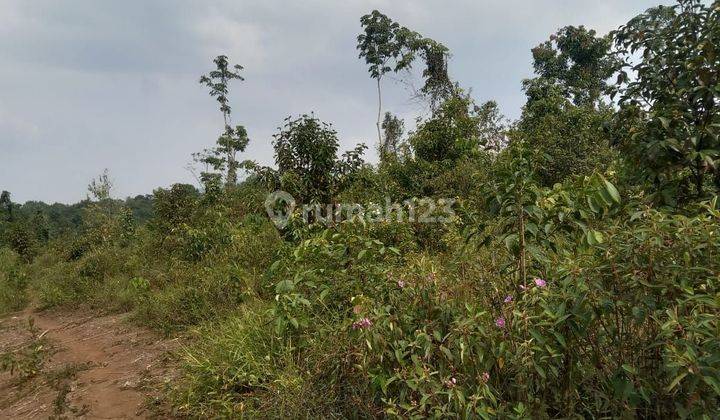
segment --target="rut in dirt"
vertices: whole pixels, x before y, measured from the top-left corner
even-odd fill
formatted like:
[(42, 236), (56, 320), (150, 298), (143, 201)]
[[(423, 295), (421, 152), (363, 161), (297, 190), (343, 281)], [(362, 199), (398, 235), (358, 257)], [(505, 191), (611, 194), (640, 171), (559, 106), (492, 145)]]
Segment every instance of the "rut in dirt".
[(4, 368), (0, 376), (0, 418), (26, 419), (71, 418), (125, 419), (132, 418), (168, 417), (168, 413), (161, 401), (162, 390), (173, 380), (174, 351), (178, 346), (177, 340), (165, 340), (153, 332), (127, 324), (124, 315), (99, 316), (92, 313), (37, 312), (32, 309), (0, 319), (0, 362)]

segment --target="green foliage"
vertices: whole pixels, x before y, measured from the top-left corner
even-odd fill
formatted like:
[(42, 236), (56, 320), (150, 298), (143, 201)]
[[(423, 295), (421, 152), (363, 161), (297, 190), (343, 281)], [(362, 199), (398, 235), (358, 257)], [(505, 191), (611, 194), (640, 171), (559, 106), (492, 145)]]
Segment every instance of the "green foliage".
[(233, 80), (245, 80), (239, 73), (244, 68), (239, 65), (230, 66), (227, 56), (221, 55), (212, 60), (216, 64), (216, 69), (201, 77), (199, 82), (208, 87), (210, 95), (216, 98), (220, 105), (220, 110), (223, 115), (224, 131), (218, 139), (214, 148), (207, 149), (195, 156), (197, 161), (205, 165), (214, 172), (203, 171), (201, 178), (204, 183), (211, 183), (219, 177), (221, 172), (225, 172), (225, 180), (228, 185), (235, 185), (237, 181), (237, 171), (240, 165), (236, 157), (237, 153), (245, 150), (249, 141), (246, 129), (240, 125), (233, 128), (231, 124), (231, 107), (229, 103), (229, 82)]
[(425, 61), (425, 67), (422, 74), (426, 84), (420, 89), (420, 94), (428, 98), (433, 109), (441, 102), (451, 97), (457, 90), (448, 76), (447, 65), (449, 57), (449, 50), (442, 44), (429, 38), (424, 37), (418, 33), (402, 26), (377, 10), (373, 10), (370, 14), (364, 15), (360, 20), (363, 31), (357, 38), (357, 48), (360, 52), (358, 58), (364, 58), (372, 78), (376, 79), (377, 83), (378, 100), (377, 127), (379, 146), (385, 149), (385, 144), (381, 130), (382, 101), (381, 88), (381, 78), (390, 71), (396, 73), (403, 70), (409, 70), (418, 56)]
[(336, 163), (336, 155), (338, 147), (337, 135), (330, 125), (308, 115), (304, 115), (294, 120), (286, 119), (286, 124), (274, 138), (275, 158), (277, 163), (281, 189), (294, 193), (300, 202), (308, 202), (315, 198), (321, 203), (327, 203), (334, 189), (333, 174)]
[[(618, 114), (618, 132), (625, 150), (638, 165), (639, 173), (650, 179), (663, 196), (678, 197), (682, 201), (692, 194), (690, 186), (694, 186), (694, 196), (704, 197), (706, 177), (714, 177), (714, 190), (720, 189), (720, 172), (717, 164), (720, 153), (719, 126), (717, 102), (720, 61), (720, 35), (716, 29), (720, 20), (717, 1), (710, 5), (696, 0), (681, 0), (672, 8), (660, 6), (636, 17), (614, 33), (618, 53), (625, 57), (625, 68), (618, 76), (621, 110)], [(675, 200), (664, 200), (673, 205)]]
[(88, 200), (92, 198), (99, 201), (110, 199), (113, 186), (111, 179), (110, 181), (109, 173), (106, 168), (103, 173), (96, 178), (92, 179), (88, 187), (89, 197), (88, 195)]
[(383, 131), (383, 142), (380, 151), (380, 155), (383, 160), (397, 155), (400, 141), (404, 132), (404, 122), (396, 116), (392, 115), (390, 112), (386, 112), (381, 127)]
[(30, 339), (16, 347), (0, 353), (0, 372), (9, 372), (10, 376), (16, 376), (22, 381), (26, 381), (41, 373), (47, 359), (49, 347), (47, 341), (34, 325), (34, 320), (30, 317), (27, 327)]
[(24, 272), (18, 257), (15, 253), (6, 248), (0, 248), (0, 314), (17, 311), (23, 309), (27, 303), (28, 299), (27, 292), (27, 285), (28, 281), (26, 273)]
[(155, 216), (151, 223), (151, 227), (166, 235), (171, 233), (178, 229), (185, 223), (189, 223), (192, 217), (195, 213), (199, 204), (200, 194), (194, 186), (186, 184), (173, 184), (170, 189), (156, 189), (153, 193), (155, 198), (154, 203), (154, 212)]
[(518, 124), (516, 135), (526, 139), (539, 154), (538, 158), (543, 162), (538, 172), (541, 182), (547, 187), (573, 176), (591, 174), (595, 169), (604, 170), (614, 157), (614, 153), (610, 148), (610, 135), (603, 127), (612, 119), (612, 108), (605, 106), (575, 105), (564, 96), (559, 86), (553, 84), (542, 78), (525, 81), (524, 85), (528, 101)]
[(2, 211), (3, 221), (13, 221), (13, 204), (11, 198), (11, 194), (7, 191), (3, 190), (0, 196), (0, 208)]
[(411, 65), (413, 58), (413, 51), (408, 48), (409, 40), (412, 36), (412, 32), (393, 21), (385, 15), (376, 10), (360, 18), (364, 32), (358, 36), (358, 43), (357, 48), (360, 52), (359, 59), (364, 57), (372, 78), (379, 79), (386, 73), (392, 71), (397, 72)]
[(417, 158), (429, 162), (435, 162), (449, 160), (454, 161), (477, 152), (484, 148), (488, 139), (482, 136), (481, 124), (486, 116), (480, 113), (481, 109), (475, 105), (469, 95), (458, 95), (442, 103), (430, 119), (421, 123), (415, 132), (410, 135), (409, 142)]
[(337, 152), (339, 145), (336, 132), (330, 124), (323, 122), (311, 115), (303, 115), (296, 119), (286, 118), (285, 124), (274, 137), (273, 144), (275, 151), (275, 159), (278, 169), (265, 168), (253, 163), (249, 165), (260, 179), (264, 181), (271, 190), (280, 189), (291, 194), (298, 203), (309, 203), (314, 201), (323, 204), (329, 203), (331, 198), (337, 194), (341, 188), (351, 181), (364, 164), (362, 156), (367, 147), (363, 144), (357, 145), (355, 149), (346, 152), (338, 159)]
[(534, 149), (540, 152), (543, 163), (537, 174), (545, 186), (550, 186), (574, 175), (590, 175), (595, 169), (603, 171), (614, 157), (610, 147), (610, 133), (605, 129), (615, 111), (602, 100), (609, 89), (607, 81), (621, 64), (610, 50), (612, 44), (610, 36), (598, 37), (595, 31), (580, 27), (568, 26), (561, 29), (542, 44), (532, 50), (535, 71), (538, 77), (523, 81), (527, 102), (517, 126), (518, 135), (531, 142)]
[[(518, 122), (507, 123), (493, 100), (480, 105), (448, 81), (446, 48), (403, 27), (378, 12), (363, 17), (359, 48), (374, 78), (410, 67), (418, 56), (426, 61), (426, 93), (433, 98), (432, 111), (403, 142), (401, 120), (386, 113), (380, 165), (364, 164), (362, 144), (338, 157), (339, 141), (332, 127), (310, 115), (287, 120), (274, 139), (277, 170), (246, 162), (253, 175), (239, 185), (219, 170), (237, 167), (228, 151), (244, 149), (245, 135), (234, 130), (207, 163), (220, 165), (206, 175), (203, 192), (182, 183), (125, 201), (109, 199), (109, 180), (101, 178), (91, 189), (95, 199), (64, 208), (32, 202), (17, 206), (3, 193), (0, 210), (0, 313), (21, 309), (31, 292), (44, 307), (87, 305), (107, 311), (129, 311), (136, 322), (187, 338), (181, 375), (172, 385), (172, 400), (180, 415), (191, 417), (436, 418), (715, 418), (720, 404), (720, 303), (720, 214), (717, 197), (690, 201), (690, 181), (704, 175), (694, 192), (707, 192), (714, 168), (716, 132), (714, 43), (718, 6), (683, 0), (674, 8), (651, 9), (614, 34), (619, 53), (639, 52), (635, 78), (620, 73), (620, 109), (604, 104), (605, 79), (616, 64), (608, 39), (582, 27), (566, 27), (533, 51), (538, 78), (524, 82), (528, 101)], [(300, 203), (360, 203), (367, 205), (402, 203), (422, 212), (427, 201), (453, 203), (454, 215), (440, 224), (359, 218), (326, 224), (303, 221), (297, 209), (281, 232), (265, 217), (264, 198), (277, 187), (292, 193)], [(219, 56), (217, 70), (203, 79), (229, 118), (227, 81), (241, 77)], [(655, 176), (656, 185), (638, 183), (637, 174)], [(656, 206), (657, 191), (672, 207)], [(609, 148), (610, 139), (620, 139), (620, 151)], [(137, 214), (153, 215), (146, 225)]]
[(619, 66), (618, 60), (610, 53), (612, 42), (611, 36), (597, 37), (595, 30), (589, 30), (584, 27), (567, 26), (559, 30), (543, 43), (532, 49), (535, 72), (542, 78), (557, 84), (565, 98), (571, 99), (575, 105), (591, 105), (596, 104), (608, 88), (607, 81)]

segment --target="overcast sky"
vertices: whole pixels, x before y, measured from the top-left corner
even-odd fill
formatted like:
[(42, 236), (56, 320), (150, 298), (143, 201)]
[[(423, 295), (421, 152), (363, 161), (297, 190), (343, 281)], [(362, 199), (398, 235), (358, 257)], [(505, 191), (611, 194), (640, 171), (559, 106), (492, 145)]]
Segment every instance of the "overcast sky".
[[(88, 0), (0, 0), (0, 190), (10, 190), (15, 201), (35, 200), (73, 202), (85, 197), (88, 181), (107, 167), (116, 186), (115, 197), (149, 193), (156, 187), (195, 180), (187, 169), (192, 153), (212, 145), (223, 125), (216, 103), (198, 83), (198, 76), (212, 68), (211, 58), (223, 53), (244, 66), (245, 82), (235, 82), (230, 89), (235, 123), (245, 124), (252, 141), (243, 157), (272, 163), (271, 135), (286, 116), (314, 111), (317, 117), (334, 124), (344, 150), (361, 141), (375, 148), (376, 89), (355, 49), (360, 16), (376, 8), (402, 24), (447, 45), (452, 52), (451, 77), (470, 89), (478, 102), (494, 98), (508, 117), (518, 117), (523, 101), (521, 80), (532, 75), (530, 50), (563, 25), (583, 25), (605, 33), (650, 7), (668, 0), (490, 0), (432, 1), (406, 0), (367, 1), (307, 0), (294, 2), (267, 0), (188, 1), (178, 0), (109, 1)], [(386, 81), (385, 108), (410, 119), (422, 111), (401, 84)]]

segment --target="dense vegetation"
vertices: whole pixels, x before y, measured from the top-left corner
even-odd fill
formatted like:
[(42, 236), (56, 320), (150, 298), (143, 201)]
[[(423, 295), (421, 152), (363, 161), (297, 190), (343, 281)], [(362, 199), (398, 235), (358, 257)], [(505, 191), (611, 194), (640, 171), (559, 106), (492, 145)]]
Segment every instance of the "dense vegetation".
[[(89, 199), (76, 205), (15, 204), (5, 191), (0, 202), (0, 312), (18, 310), (33, 298), (44, 307), (88, 305), (107, 311), (129, 311), (136, 321), (168, 334), (189, 333), (191, 343), (184, 353), (183, 376), (169, 394), (178, 414), (192, 416), (337, 417), (717, 417), (720, 404), (720, 151), (720, 2), (679, 1), (676, 6), (652, 8), (605, 37), (585, 27), (564, 27), (531, 51), (536, 77), (522, 83), (528, 98), (519, 121), (506, 121), (493, 101), (479, 104), (449, 76), (449, 49), (375, 11), (362, 18), (358, 49), (378, 87), (379, 164), (363, 162), (364, 144), (341, 155), (336, 131), (311, 114), (289, 119), (274, 138), (276, 169), (238, 158), (250, 140), (243, 125), (231, 126), (230, 83), (242, 81), (240, 70), (221, 55), (201, 82), (218, 101), (225, 123), (216, 145), (195, 156), (202, 168), (202, 189), (182, 184), (124, 201), (110, 199), (111, 187), (106, 174), (91, 183)], [(299, 204), (398, 202), (405, 217), (327, 219), (333, 209), (317, 212), (305, 222), (299, 207), (281, 229), (268, 219), (264, 205), (267, 194), (278, 188), (291, 193)], [(384, 74), (411, 69), (421, 62), (424, 87), (416, 94), (427, 102), (431, 113), (406, 135), (403, 121), (382, 109), (381, 84)], [(450, 204), (452, 211), (434, 223), (407, 222), (411, 205), (423, 211), (430, 201)], [(248, 176), (238, 183), (239, 170)]]

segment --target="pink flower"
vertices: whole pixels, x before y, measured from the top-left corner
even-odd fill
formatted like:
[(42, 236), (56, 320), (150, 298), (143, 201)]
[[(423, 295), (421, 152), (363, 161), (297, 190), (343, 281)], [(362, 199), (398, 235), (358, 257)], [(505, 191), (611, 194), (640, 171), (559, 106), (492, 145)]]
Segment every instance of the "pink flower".
[(546, 282), (546, 281), (540, 278), (535, 278), (534, 281), (535, 285), (542, 288), (543, 287), (545, 287), (547, 283)]
[(512, 302), (513, 298), (513, 296), (511, 295), (507, 295), (504, 300), (504, 303), (508, 303)]
[(488, 372), (484, 372), (481, 377), (482, 381), (485, 383), (487, 383), (488, 382), (490, 378), (490, 374)]
[(495, 325), (499, 328), (505, 328), (506, 324), (505, 318), (503, 317), (501, 317), (495, 320)]
[(397, 281), (397, 285), (401, 288), (404, 288), (406, 284), (402, 279)]
[(445, 386), (449, 388), (451, 388), (455, 387), (457, 383), (456, 378), (452, 377), (449, 380), (445, 381)]
[(368, 318), (367, 317), (353, 323), (351, 328), (355, 330), (360, 329), (364, 329), (368, 328), (372, 325), (372, 321)]

